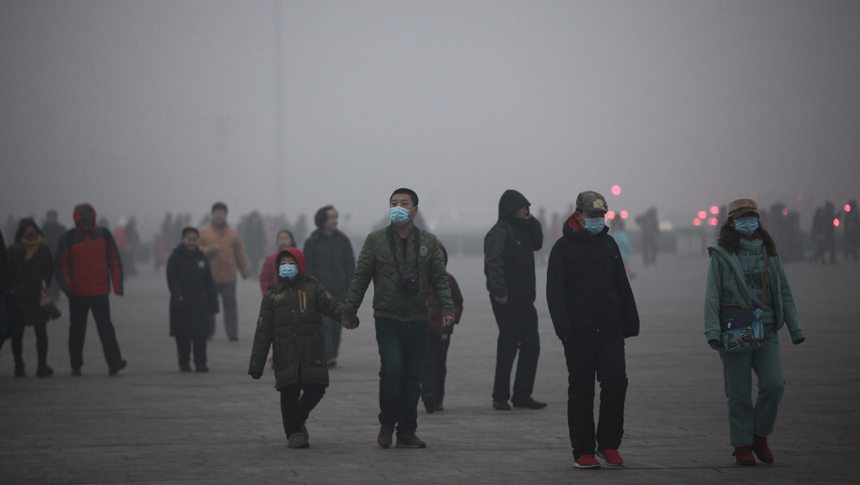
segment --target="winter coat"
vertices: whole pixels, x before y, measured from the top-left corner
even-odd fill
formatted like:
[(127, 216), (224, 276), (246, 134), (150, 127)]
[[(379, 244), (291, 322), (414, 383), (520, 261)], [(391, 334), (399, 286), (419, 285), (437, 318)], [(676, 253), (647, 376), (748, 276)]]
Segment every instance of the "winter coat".
[[(429, 308), (429, 333), (432, 335), (453, 334), (453, 325), (446, 327), (442, 326), (442, 318), (439, 303), (431, 289)], [(454, 323), (459, 324), (463, 310), (463, 297), (456, 279), (448, 272), (447, 277), (455, 309), (454, 314)]]
[(39, 305), (43, 288), (49, 288), (53, 274), (53, 260), (51, 252), (46, 244), (41, 244), (36, 252), (29, 260), (25, 260), (26, 249), (21, 242), (16, 242), (7, 250), (7, 260), (9, 275), (10, 296), (8, 301), (10, 314), (16, 323), (26, 325), (30, 325), (46, 323), (49, 319), (47, 312)]
[(220, 284), (235, 282), (237, 270), (241, 273), (242, 277), (246, 278), (250, 276), (250, 267), (241, 237), (235, 229), (225, 224), (222, 228), (217, 228), (210, 223), (199, 230), (199, 249), (208, 255), (210, 250), (216, 246), (220, 248), (215, 255), (210, 257), (209, 261), (214, 282)]
[(264, 259), (259, 276), (259, 282), (262, 294), (265, 295), (269, 286), (277, 282), (278, 274), (276, 260), (277, 255), (282, 251), (279, 250), (269, 255)]
[(208, 325), (211, 314), (218, 313), (219, 308), (217, 296), (208, 260), (204, 253), (198, 249), (191, 252), (180, 243), (173, 251), (167, 262), (166, 277), (171, 296), (169, 309), (170, 319), (170, 335), (175, 337), (194, 338), (206, 336), (208, 332)]
[[(375, 318), (385, 318), (406, 322), (428, 321), (429, 317), (429, 303), (431, 286), (439, 301), (442, 316), (454, 316), (454, 306), (444, 264), (435, 235), (414, 226), (404, 243), (393, 228), (393, 224), (368, 234), (360, 253), (354, 277), (345, 303), (344, 318), (351, 322), (356, 322), (356, 313), (361, 304), (370, 282), (374, 282), (374, 294), (373, 305)], [(419, 275), (419, 290), (417, 295), (408, 295), (400, 290), (400, 281), (405, 277), (414, 277)], [(419, 241), (418, 255), (415, 250), (415, 238), (417, 234)], [(398, 264), (401, 274), (396, 272)], [(392, 254), (391, 241), (394, 245)]]
[(301, 274), (293, 281), (283, 278), (269, 288), (262, 300), (248, 373), (253, 376), (262, 374), (272, 345), (277, 390), (299, 381), (299, 367), (303, 384), (319, 384), (328, 386), (329, 382), (325, 349), (324, 329), (321, 314), (340, 321), (343, 315), (343, 304), (328, 293), (323, 285), (313, 278)]
[[(740, 304), (753, 308), (759, 308), (761, 301), (761, 292), (753, 292), (747, 285), (738, 253), (730, 254), (715, 242), (707, 246), (710, 258), (705, 297), (704, 328), (707, 341), (720, 340), (720, 324), (719, 313), (721, 304)], [(785, 323), (788, 327), (793, 344), (801, 343), (805, 338), (802, 330), (792, 294), (779, 256), (770, 256), (769, 261), (768, 291), (772, 300), (775, 329), (777, 332)], [(766, 249), (761, 243), (761, 266), (763, 269)]]
[(556, 242), (551, 251), (547, 267), (547, 300), (556, 335), (563, 341), (576, 337), (578, 333), (586, 330), (601, 331), (621, 329), (625, 338), (639, 335), (639, 317), (635, 301), (622, 260), (619, 248), (606, 227), (593, 238), (586, 230), (578, 230), (565, 223), (562, 237)]
[(355, 258), (351, 242), (347, 236), (340, 231), (336, 231), (330, 236), (325, 235), (322, 230), (316, 229), (305, 242), (303, 251), (307, 262), (307, 274), (317, 279), (324, 284), (331, 294), (342, 301), (346, 300), (347, 294), (355, 272)]
[(486, 285), (491, 297), (507, 297), (511, 300), (516, 301), (534, 303), (536, 296), (536, 283), (534, 257), (534, 252), (540, 250), (543, 244), (543, 231), (540, 223), (536, 218), (518, 219), (512, 214), (518, 209), (529, 205), (528, 201), (518, 192), (509, 189), (503, 195), (499, 203), (499, 219), (485, 237), (484, 246)]
[[(114, 294), (123, 295), (123, 270), (116, 245), (112, 236), (108, 229), (94, 225), (90, 230), (84, 230), (77, 227), (66, 232), (60, 239), (54, 261), (56, 280), (62, 290), (70, 296), (86, 297), (109, 295), (112, 283)], [(82, 205), (75, 208), (74, 219), (77, 225), (82, 218), (81, 211), (88, 208), (88, 216), (95, 220), (96, 215), (95, 210), (90, 205)]]

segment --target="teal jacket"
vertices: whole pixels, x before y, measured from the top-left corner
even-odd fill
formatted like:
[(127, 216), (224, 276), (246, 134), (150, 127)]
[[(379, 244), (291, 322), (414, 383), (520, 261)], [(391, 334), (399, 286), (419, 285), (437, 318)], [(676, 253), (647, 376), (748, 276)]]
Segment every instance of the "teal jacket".
[[(720, 340), (720, 304), (740, 304), (755, 308), (759, 308), (761, 295), (753, 293), (747, 286), (739, 256), (727, 252), (715, 242), (707, 246), (710, 256), (710, 265), (708, 271), (704, 310), (704, 329), (707, 340)], [(769, 262), (770, 271), (767, 284), (773, 305), (775, 327), (777, 331), (786, 323), (794, 344), (802, 343), (805, 339), (799, 320), (794, 301), (783, 267), (778, 256), (771, 256)], [(765, 247), (761, 244), (761, 260), (765, 258)]]

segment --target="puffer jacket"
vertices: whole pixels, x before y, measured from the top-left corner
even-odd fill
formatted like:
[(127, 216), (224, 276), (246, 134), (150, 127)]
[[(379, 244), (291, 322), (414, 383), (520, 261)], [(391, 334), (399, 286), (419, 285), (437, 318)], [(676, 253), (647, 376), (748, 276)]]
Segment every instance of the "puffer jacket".
[(484, 248), (486, 285), (491, 297), (507, 297), (513, 301), (534, 302), (536, 298), (534, 252), (541, 249), (543, 242), (543, 232), (541, 224), (536, 218), (518, 219), (513, 215), (515, 211), (530, 204), (524, 196), (515, 190), (508, 190), (502, 196), (499, 203), (499, 219), (485, 237)]
[[(110, 232), (106, 228), (94, 226), (90, 229), (85, 231), (79, 227), (68, 231), (60, 239), (55, 256), (55, 275), (59, 286), (67, 295), (79, 297), (88, 297), (106, 295), (110, 293), (112, 284), (115, 295), (123, 295), (123, 268), (115, 242)], [(74, 211), (74, 218), (76, 225), (83, 219), (96, 219), (96, 212), (90, 204), (77, 205)]]
[(640, 323), (635, 301), (617, 243), (608, 234), (608, 226), (594, 236), (576, 226), (572, 227), (570, 221), (565, 223), (562, 237), (556, 242), (551, 251), (547, 268), (547, 301), (557, 336), (563, 341), (576, 336), (577, 332), (588, 330), (603, 331), (620, 328), (626, 338), (638, 335)]
[[(374, 318), (387, 318), (405, 322), (429, 321), (429, 303), (431, 286), (439, 302), (442, 316), (454, 316), (454, 307), (445, 267), (435, 235), (414, 226), (404, 245), (392, 225), (368, 234), (360, 253), (354, 277), (348, 293), (343, 319), (355, 323), (356, 313), (362, 302), (366, 291), (372, 280), (374, 287)], [(399, 285), (402, 277), (415, 276), (419, 276), (419, 291), (417, 295), (409, 295), (400, 291)], [(419, 238), (418, 255), (415, 250), (415, 235)], [(390, 243), (392, 237), (395, 245), (393, 253)], [(395, 256), (398, 265), (402, 274), (398, 274)]]
[(201, 250), (197, 249), (190, 251), (180, 243), (174, 250), (168, 260), (166, 270), (167, 283), (171, 296), (169, 308), (170, 324), (170, 335), (176, 337), (183, 337), (192, 338), (206, 336), (208, 332), (208, 323), (211, 314), (218, 313), (218, 300), (208, 260)]
[(8, 249), (7, 256), (9, 275), (10, 293), (8, 303), (10, 307), (10, 312), (18, 323), (26, 325), (42, 324), (48, 321), (48, 314), (40, 305), (42, 289), (50, 286), (51, 278), (54, 272), (53, 258), (49, 247), (45, 244), (40, 244), (36, 253), (27, 261), (26, 256), (26, 248), (19, 240)]
[(322, 230), (316, 229), (305, 242), (304, 253), (307, 263), (307, 274), (317, 279), (324, 284), (330, 293), (342, 301), (345, 301), (355, 270), (355, 259), (350, 239), (340, 231), (336, 231), (330, 236), (325, 235)]

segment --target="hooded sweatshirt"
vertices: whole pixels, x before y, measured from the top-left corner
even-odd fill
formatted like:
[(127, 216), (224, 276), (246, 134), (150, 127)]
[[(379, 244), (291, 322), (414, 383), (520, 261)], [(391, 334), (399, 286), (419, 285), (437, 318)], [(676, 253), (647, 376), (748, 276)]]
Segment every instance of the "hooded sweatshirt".
[[(74, 216), (76, 228), (68, 231), (60, 238), (55, 256), (55, 275), (60, 288), (70, 296), (87, 297), (106, 295), (110, 293), (112, 283), (115, 295), (123, 295), (123, 272), (122, 265), (114, 239), (107, 229), (95, 225), (96, 212), (91, 204), (81, 204), (75, 207)], [(80, 223), (86, 220), (93, 220), (93, 225), (88, 229), (84, 229)]]
[(543, 243), (543, 231), (540, 223), (536, 218), (522, 219), (515, 217), (514, 212), (521, 208), (530, 206), (529, 202), (520, 192), (513, 190), (508, 190), (501, 196), (498, 207), (499, 219), (485, 237), (484, 245), (486, 285), (491, 297), (507, 297), (511, 300), (534, 303), (536, 297), (535, 282), (534, 251), (540, 250)]

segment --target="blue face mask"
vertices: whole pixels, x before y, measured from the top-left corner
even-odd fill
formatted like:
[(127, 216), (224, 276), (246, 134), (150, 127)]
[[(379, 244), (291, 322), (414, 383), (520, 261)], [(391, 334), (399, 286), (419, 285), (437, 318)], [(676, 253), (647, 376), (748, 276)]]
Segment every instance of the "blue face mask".
[(749, 237), (757, 230), (759, 226), (758, 219), (753, 216), (740, 217), (742, 218), (735, 219), (735, 228), (740, 234), (744, 236)]
[(298, 274), (298, 266), (289, 264), (284, 264), (279, 267), (279, 276), (281, 277), (288, 278), (292, 281)]
[(596, 235), (602, 231), (605, 226), (605, 222), (604, 218), (585, 218), (585, 228), (591, 235)]
[(390, 208), (390, 218), (393, 223), (399, 226), (401, 226), (409, 222), (409, 210), (399, 206)]

